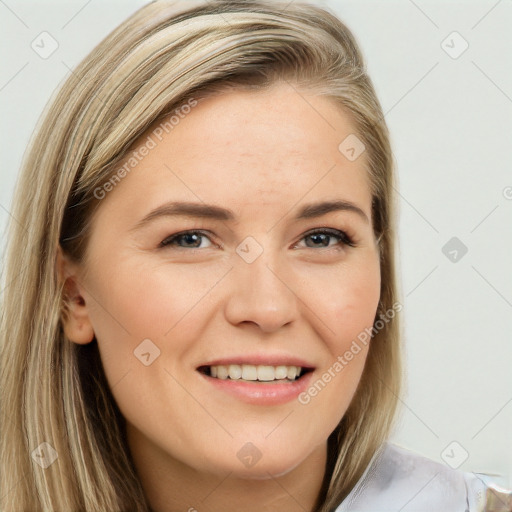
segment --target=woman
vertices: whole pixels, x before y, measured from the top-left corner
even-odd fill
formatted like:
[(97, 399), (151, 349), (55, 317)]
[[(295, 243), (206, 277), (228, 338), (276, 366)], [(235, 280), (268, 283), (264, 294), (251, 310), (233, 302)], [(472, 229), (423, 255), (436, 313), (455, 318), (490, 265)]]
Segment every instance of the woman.
[(394, 252), (395, 230), (392, 157), (383, 114), (352, 34), (336, 17), (317, 7), (296, 3), (214, 0), (206, 2), (154, 2), (139, 10), (110, 35), (74, 71), (47, 112), (26, 160), (17, 193), (6, 275), (16, 280), (6, 289), (2, 325), (2, 387), (7, 408), (2, 409), (2, 510), (173, 511), (294, 510), (481, 510), (485, 487), (476, 477), (456, 472), (387, 443), (400, 391), (399, 303), (395, 281)]

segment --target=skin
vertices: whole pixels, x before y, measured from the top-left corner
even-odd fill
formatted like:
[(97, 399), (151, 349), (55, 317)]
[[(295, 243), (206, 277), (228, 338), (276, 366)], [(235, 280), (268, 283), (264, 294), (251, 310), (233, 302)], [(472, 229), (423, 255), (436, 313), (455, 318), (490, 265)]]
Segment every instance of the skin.
[[(367, 351), (364, 347), (306, 406), (294, 399), (281, 405), (250, 404), (218, 390), (195, 370), (201, 364), (218, 358), (248, 354), (296, 355), (314, 366), (313, 383), (348, 349), (359, 333), (373, 324), (380, 293), (379, 257), (371, 222), (371, 197), (364, 154), (351, 163), (337, 148), (342, 140), (356, 131), (349, 117), (330, 100), (304, 91), (300, 94), (283, 82), (258, 92), (231, 91), (202, 100), (103, 200), (94, 219), (85, 261), (79, 266), (59, 255), (59, 268), (65, 281), (70, 310), (63, 325), (70, 341), (89, 344), (96, 336), (107, 379), (120, 410), (126, 418), (129, 446), (148, 499), (154, 511), (312, 511), (325, 473), (327, 439), (345, 413), (362, 374)], [(138, 228), (138, 223), (152, 210), (169, 201), (204, 202), (232, 210), (236, 220), (161, 216)], [(367, 219), (351, 211), (333, 211), (315, 218), (296, 220), (296, 213), (303, 205), (327, 200), (346, 200), (360, 207)], [(343, 245), (337, 237), (322, 237), (327, 247), (304, 234), (319, 227), (345, 231), (357, 246)], [(264, 250), (256, 260), (248, 264), (235, 250), (250, 235)], [(134, 354), (134, 350), (147, 338), (159, 348), (161, 354), (147, 367)], [(170, 235), (194, 228), (207, 232), (193, 249), (189, 239), (158, 247)], [(236, 453), (250, 441), (262, 456), (252, 467), (244, 465)]]

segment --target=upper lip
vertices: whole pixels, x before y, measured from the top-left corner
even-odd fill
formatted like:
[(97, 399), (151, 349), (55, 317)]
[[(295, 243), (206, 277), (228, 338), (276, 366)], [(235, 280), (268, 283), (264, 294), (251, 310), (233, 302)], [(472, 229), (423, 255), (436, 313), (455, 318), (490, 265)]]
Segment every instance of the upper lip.
[(254, 355), (247, 355), (233, 356), (215, 359), (201, 364), (197, 367), (213, 366), (244, 365), (242, 364), (258, 366), (260, 365), (271, 366), (295, 366), (314, 370), (315, 366), (302, 359), (293, 356), (256, 354)]

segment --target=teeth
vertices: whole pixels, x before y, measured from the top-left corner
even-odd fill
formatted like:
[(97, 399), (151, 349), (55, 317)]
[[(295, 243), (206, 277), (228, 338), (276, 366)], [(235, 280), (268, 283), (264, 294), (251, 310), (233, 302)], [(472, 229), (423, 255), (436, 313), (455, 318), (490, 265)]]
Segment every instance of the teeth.
[(218, 366), (217, 369), (217, 378), (224, 380), (228, 378), (229, 374), (228, 373), (228, 368), (225, 366)]
[(259, 381), (270, 381), (275, 380), (275, 368), (271, 366), (258, 366), (257, 369), (257, 376)]
[(287, 378), (287, 375), (288, 371), (286, 366), (277, 366), (274, 373), (275, 375), (275, 379), (283, 379)]
[(301, 375), (302, 367), (290, 366), (247, 365), (230, 364), (232, 365), (219, 365), (210, 367), (210, 376), (224, 380), (229, 379), (233, 380), (260, 381), (265, 382), (288, 379), (289, 381), (293, 381)]
[(241, 378), (242, 376), (242, 370), (240, 366), (238, 365), (229, 365), (228, 370), (230, 380), (231, 379), (236, 380)]
[(242, 365), (241, 367), (242, 379), (247, 380), (254, 381), (258, 379), (257, 371), (257, 367), (252, 365)]
[(292, 366), (287, 368), (287, 378), (291, 380), (293, 380), (296, 378), (297, 374), (297, 367)]

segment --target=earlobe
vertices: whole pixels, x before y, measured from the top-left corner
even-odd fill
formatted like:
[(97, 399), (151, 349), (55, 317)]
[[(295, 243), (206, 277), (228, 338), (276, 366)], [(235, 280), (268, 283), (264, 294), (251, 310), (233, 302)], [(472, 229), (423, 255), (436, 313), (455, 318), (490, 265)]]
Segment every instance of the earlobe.
[(78, 278), (78, 265), (70, 261), (59, 246), (57, 250), (56, 264), (56, 268), (59, 279), (59, 283), (62, 288), (62, 299), (61, 320), (64, 332), (67, 338), (71, 341), (78, 344), (87, 344), (94, 340), (94, 330), (89, 315), (87, 304), (82, 294), (80, 284)]

